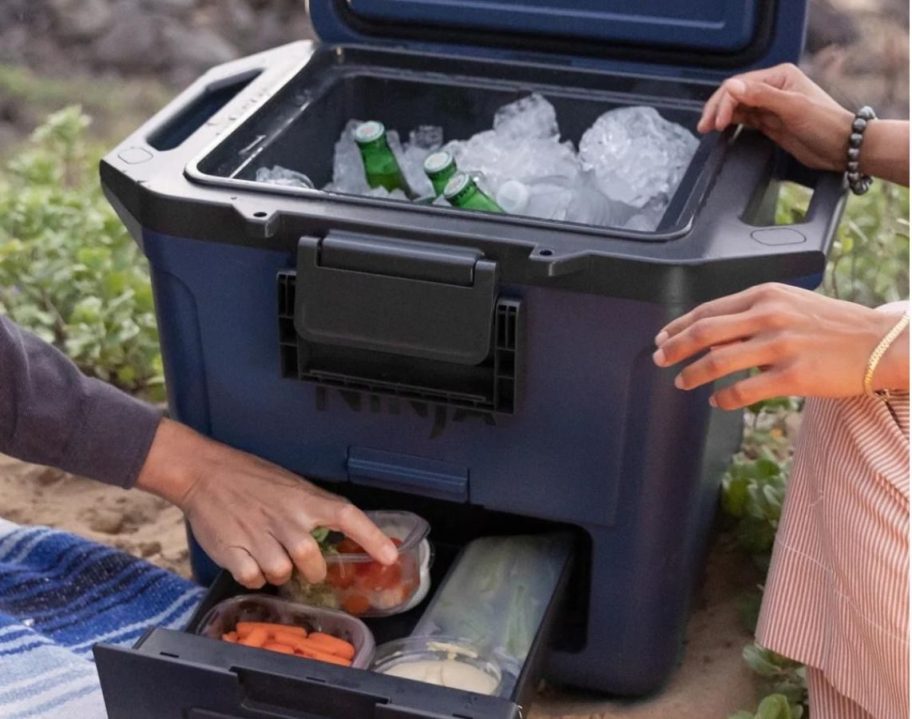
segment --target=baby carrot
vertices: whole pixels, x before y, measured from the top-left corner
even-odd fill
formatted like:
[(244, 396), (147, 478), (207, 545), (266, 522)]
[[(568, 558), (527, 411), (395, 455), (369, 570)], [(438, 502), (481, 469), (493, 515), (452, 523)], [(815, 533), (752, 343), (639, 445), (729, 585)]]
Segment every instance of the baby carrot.
[(246, 636), (241, 638), (239, 643), (251, 647), (261, 647), (269, 640), (269, 633), (264, 627), (255, 627), (246, 634)]
[(296, 653), (304, 657), (318, 661), (343, 666), (351, 666), (352, 661), (314, 648), (304, 648), (296, 647)]
[(275, 642), (268, 642), (263, 645), (263, 649), (269, 650), (285, 654), (295, 654), (294, 649), (286, 644)]
[(256, 628), (260, 628), (265, 629), (269, 635), (277, 630), (306, 637), (308, 632), (302, 627), (268, 622), (249, 622), (241, 621), (237, 623), (236, 631), (239, 637), (243, 638)]
[(232, 631), (222, 635), (222, 640), (230, 642), (237, 643), (238, 639), (237, 632)]
[(308, 636), (308, 641), (316, 644), (324, 649), (325, 651), (340, 657), (351, 660), (355, 654), (355, 648), (351, 643), (331, 635), (320, 632), (313, 632)]

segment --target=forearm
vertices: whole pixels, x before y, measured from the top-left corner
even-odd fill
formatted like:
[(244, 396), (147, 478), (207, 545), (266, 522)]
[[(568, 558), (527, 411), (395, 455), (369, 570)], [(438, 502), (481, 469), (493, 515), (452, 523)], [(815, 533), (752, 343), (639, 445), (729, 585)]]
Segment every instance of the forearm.
[(155, 409), (98, 380), (85, 377), (72, 362), (57, 350), (4, 317), (0, 317), (0, 452), (31, 462), (57, 467), (69, 472), (125, 487), (133, 485), (147, 455), (160, 418)]
[(860, 155), (860, 168), (863, 173), (905, 186), (909, 186), (909, 125), (908, 121), (884, 120), (875, 120), (870, 123), (865, 133)]

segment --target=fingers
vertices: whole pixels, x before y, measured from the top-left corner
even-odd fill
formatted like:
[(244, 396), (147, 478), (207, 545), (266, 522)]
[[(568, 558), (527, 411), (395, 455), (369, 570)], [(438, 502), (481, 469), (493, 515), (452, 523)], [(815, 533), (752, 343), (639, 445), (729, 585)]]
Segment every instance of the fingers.
[(381, 563), (389, 565), (395, 562), (398, 557), (398, 551), (390, 539), (368, 518), (366, 514), (352, 504), (336, 499), (330, 516), (322, 526), (340, 531), (363, 547), (368, 554)]
[(265, 532), (259, 532), (247, 543), (250, 553), (256, 561), (267, 582), (274, 585), (281, 585), (290, 580), (294, 566), (285, 548), (273, 535)]
[(266, 584), (266, 580), (257, 562), (245, 548), (237, 546), (230, 546), (214, 553), (212, 557), (215, 562), (230, 572), (237, 582), (248, 589), (260, 589)]
[(743, 82), (740, 88), (731, 91), (736, 101), (749, 107), (763, 109), (773, 113), (780, 118), (788, 117), (799, 111), (805, 97), (799, 93), (777, 88), (764, 82)]
[(776, 91), (783, 91), (789, 89), (805, 76), (798, 68), (790, 64), (782, 64), (771, 68), (766, 68), (736, 75), (725, 81), (707, 101), (697, 127), (699, 132), (704, 133), (714, 130), (721, 131), (730, 125), (739, 123), (737, 112), (738, 106), (743, 103), (748, 104), (753, 107), (766, 107), (757, 95), (754, 100), (754, 104), (747, 103), (745, 98), (750, 88), (763, 87)]
[(756, 287), (741, 292), (704, 303), (669, 323), (656, 335), (655, 342), (662, 349), (667, 341), (699, 320), (725, 315), (740, 313), (752, 306), (756, 293)]
[(656, 364), (661, 367), (667, 367), (683, 361), (694, 355), (718, 346), (737, 342), (750, 336), (761, 324), (761, 318), (754, 317), (744, 311), (737, 314), (698, 319), (684, 329), (672, 336), (657, 349), (653, 356)]
[(309, 583), (321, 583), (326, 577), (326, 564), (318, 545), (309, 532), (302, 530), (296, 533), (286, 531), (286, 536), (278, 538), (296, 568)]
[(771, 370), (738, 382), (714, 393), (710, 399), (710, 404), (721, 409), (730, 410), (740, 409), (764, 400), (776, 397), (796, 394), (795, 389), (791, 384), (790, 370), (786, 367)]
[(680, 389), (691, 390), (720, 379), (736, 372), (772, 364), (778, 358), (774, 347), (770, 342), (752, 341), (735, 343), (712, 349), (705, 355), (684, 368), (675, 379), (675, 386)]

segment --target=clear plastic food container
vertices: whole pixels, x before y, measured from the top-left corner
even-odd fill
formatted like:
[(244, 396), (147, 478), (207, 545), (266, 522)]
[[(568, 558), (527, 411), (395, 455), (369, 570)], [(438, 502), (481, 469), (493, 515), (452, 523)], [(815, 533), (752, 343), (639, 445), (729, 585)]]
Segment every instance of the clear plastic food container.
[(427, 538), (430, 528), (425, 520), (411, 512), (399, 511), (375, 511), (366, 513), (384, 533), (394, 540), (399, 550), (399, 558), (393, 565), (385, 566), (375, 561), (354, 542), (340, 535), (332, 534), (324, 551), (327, 567), (326, 580), (318, 585), (309, 583), (296, 571), (290, 581), (278, 589), (282, 597), (306, 604), (341, 610), (354, 616), (379, 617), (401, 613), (414, 607), (424, 599), (430, 588), (429, 570), (432, 559), (432, 550)]
[(572, 551), (572, 539), (563, 533), (524, 536), (484, 537), (470, 542), (462, 551), (411, 634), (415, 637), (462, 637), (481, 652), (497, 661), (503, 672), (503, 686), (509, 690), (518, 677), (540, 628), (564, 567)]
[(358, 619), (342, 612), (318, 607), (306, 606), (268, 595), (260, 594), (250, 594), (233, 597), (219, 603), (208, 612), (197, 631), (200, 635), (221, 640), (224, 635), (236, 631), (239, 622), (268, 622), (303, 628), (309, 634), (319, 632), (347, 641), (355, 647), (355, 654), (351, 661), (351, 667), (364, 669), (370, 666), (375, 652), (375, 641), (373, 635), (366, 625)]
[(472, 643), (458, 638), (436, 637), (409, 637), (380, 645), (371, 669), (377, 673), (429, 683), (444, 687), (494, 696), (501, 694), (503, 673), (500, 664), (494, 659), (485, 655)]

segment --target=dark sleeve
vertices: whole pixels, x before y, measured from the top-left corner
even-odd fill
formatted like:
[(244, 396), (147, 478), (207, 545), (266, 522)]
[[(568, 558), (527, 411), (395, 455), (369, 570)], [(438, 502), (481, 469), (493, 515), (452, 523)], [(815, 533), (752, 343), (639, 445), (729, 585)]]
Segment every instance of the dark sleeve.
[(63, 353), (0, 315), (0, 452), (30, 462), (57, 467), (68, 472), (127, 488), (133, 485), (149, 451), (160, 417), (156, 409), (96, 379), (87, 378)]

